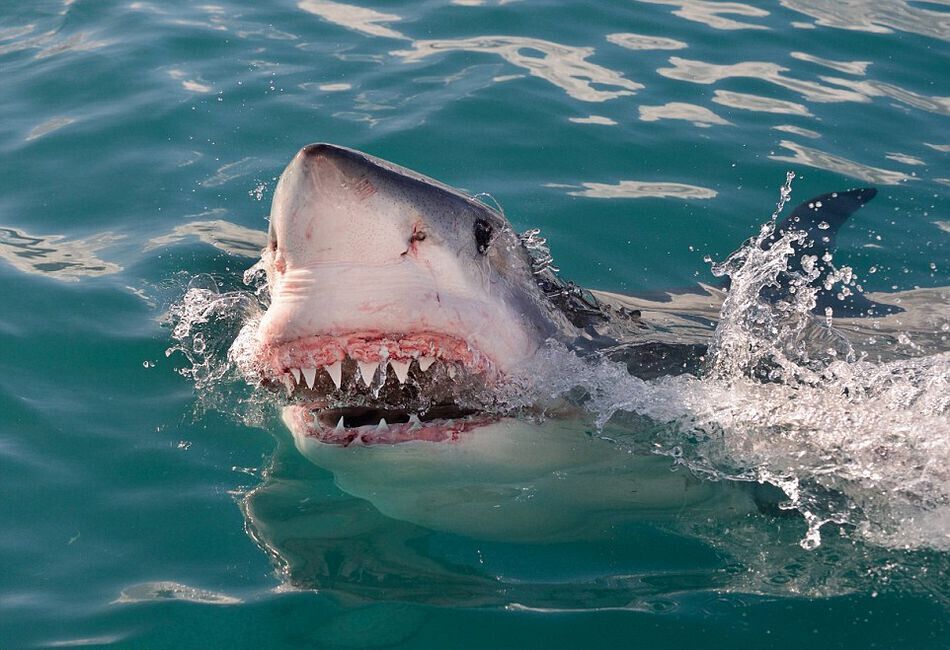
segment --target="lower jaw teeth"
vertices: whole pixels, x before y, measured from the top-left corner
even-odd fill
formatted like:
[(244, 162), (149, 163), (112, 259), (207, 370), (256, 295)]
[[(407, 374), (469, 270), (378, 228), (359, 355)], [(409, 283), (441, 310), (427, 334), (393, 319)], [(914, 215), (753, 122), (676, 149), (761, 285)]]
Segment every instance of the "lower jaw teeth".
[[(354, 429), (373, 430), (381, 432), (388, 431), (392, 428), (414, 431), (440, 423), (445, 424), (458, 420), (466, 419), (474, 412), (460, 410), (456, 413), (444, 413), (424, 421), (419, 414), (413, 413), (409, 414), (396, 412), (379, 413), (375, 415), (371, 412), (365, 413), (355, 412), (348, 415), (344, 413), (336, 417), (336, 414), (314, 411), (312, 414), (314, 427), (321, 430), (331, 429), (337, 433)], [(331, 424), (335, 417), (335, 425)]]

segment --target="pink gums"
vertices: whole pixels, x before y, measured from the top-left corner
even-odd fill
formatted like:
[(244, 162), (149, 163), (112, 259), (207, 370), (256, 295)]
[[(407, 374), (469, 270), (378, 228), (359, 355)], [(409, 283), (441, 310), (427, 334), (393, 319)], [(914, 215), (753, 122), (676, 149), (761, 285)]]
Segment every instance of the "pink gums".
[(357, 361), (376, 362), (391, 359), (407, 361), (421, 357), (430, 357), (447, 362), (461, 363), (468, 371), (485, 373), (493, 367), (491, 360), (472, 348), (464, 340), (441, 334), (424, 332), (405, 335), (360, 332), (337, 336), (324, 335), (307, 337), (276, 345), (264, 344), (259, 355), (262, 365), (271, 369), (275, 375), (280, 376), (291, 368), (320, 367), (344, 360), (347, 356)]

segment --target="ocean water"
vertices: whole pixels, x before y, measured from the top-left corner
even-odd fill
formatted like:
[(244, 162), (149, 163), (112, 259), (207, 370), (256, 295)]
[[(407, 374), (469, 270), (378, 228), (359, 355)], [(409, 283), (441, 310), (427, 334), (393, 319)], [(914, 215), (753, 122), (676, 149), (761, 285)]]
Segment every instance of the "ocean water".
[[(790, 0), (756, 3), (655, 0), (591, 3), (472, 0), (344, 4), (327, 0), (185, 2), (38, 0), (0, 8), (0, 648), (63, 647), (445, 647), (950, 648), (950, 94), (950, 5), (944, 0)], [(242, 277), (257, 258), (276, 178), (300, 146), (317, 140), (358, 148), (497, 201), (516, 229), (540, 228), (563, 276), (589, 288), (633, 296), (646, 314), (683, 316), (669, 330), (686, 332), (712, 301), (656, 303), (665, 291), (694, 297), (715, 283), (709, 259), (733, 279), (714, 336), (714, 360), (706, 376), (639, 381), (612, 363), (592, 364), (552, 347), (538, 359), (539, 391), (553, 396), (586, 390), (586, 415), (494, 442), (504, 455), (412, 445), (388, 454), (335, 457), (296, 446), (268, 396), (252, 388), (226, 363), (227, 351), (257, 299)], [(769, 222), (789, 170), (794, 172), (790, 203), (854, 186), (875, 186), (879, 194), (841, 230), (833, 263), (848, 268), (865, 291), (907, 309), (898, 319), (855, 319), (822, 326), (754, 305), (758, 289), (787, 262), (778, 247), (728, 256)], [(781, 354), (784, 381), (756, 382), (746, 377), (766, 349), (804, 341), (812, 362)]]

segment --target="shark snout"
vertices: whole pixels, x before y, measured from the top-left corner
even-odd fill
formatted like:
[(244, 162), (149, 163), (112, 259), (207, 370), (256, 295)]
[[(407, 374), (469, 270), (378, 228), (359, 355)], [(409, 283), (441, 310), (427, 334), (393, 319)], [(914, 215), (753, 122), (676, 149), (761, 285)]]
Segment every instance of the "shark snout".
[(312, 144), (301, 149), (282, 175), (275, 194), (271, 226), (271, 247), (277, 251), (288, 267), (300, 268), (329, 263), (391, 264), (399, 262), (413, 231), (413, 215), (411, 209), (390, 193), (381, 191), (381, 181), (373, 177), (373, 169), (345, 149), (323, 144)]

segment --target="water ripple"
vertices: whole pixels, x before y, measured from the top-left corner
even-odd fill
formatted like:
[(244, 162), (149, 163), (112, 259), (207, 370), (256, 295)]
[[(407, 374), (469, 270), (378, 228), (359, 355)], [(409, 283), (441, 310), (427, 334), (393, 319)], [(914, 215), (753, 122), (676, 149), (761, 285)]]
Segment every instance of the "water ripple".
[(804, 105), (793, 102), (750, 94), (727, 91), (716, 89), (712, 102), (734, 108), (759, 112), (808, 116), (813, 115)]
[(71, 124), (75, 122), (75, 118), (62, 116), (48, 119), (30, 130), (25, 139), (27, 142), (44, 136)]
[(814, 131), (793, 125), (784, 124), (782, 125), (778, 125), (771, 127), (775, 130), (789, 133), (813, 139), (821, 138), (820, 134)]
[(638, 0), (646, 3), (679, 7), (673, 14), (690, 21), (698, 22), (719, 30), (768, 30), (768, 26), (743, 22), (723, 17), (727, 15), (734, 15), (752, 17), (764, 17), (769, 15), (769, 11), (749, 5), (737, 2), (711, 2), (703, 0)]
[(260, 161), (250, 157), (246, 157), (239, 160), (225, 164), (218, 168), (215, 173), (201, 182), (201, 185), (205, 187), (215, 187), (223, 185), (233, 180), (249, 174), (260, 168)]
[(123, 270), (119, 265), (101, 260), (97, 255), (98, 251), (112, 245), (123, 237), (107, 232), (85, 238), (69, 239), (61, 235), (37, 236), (12, 228), (0, 226), (0, 258), (21, 272), (41, 275), (62, 281), (76, 281), (83, 277), (96, 276), (111, 274)]
[(639, 106), (640, 121), (651, 122), (663, 119), (670, 120), (682, 120), (690, 122), (695, 126), (703, 128), (713, 125), (732, 125), (729, 121), (717, 115), (707, 108), (692, 104), (680, 102), (672, 102), (659, 106)]
[(685, 42), (669, 38), (643, 35), (631, 33), (613, 33), (606, 36), (609, 42), (613, 43), (625, 48), (633, 50), (673, 50), (684, 49), (688, 47)]
[(188, 586), (180, 583), (169, 581), (157, 581), (134, 585), (123, 589), (120, 595), (113, 603), (118, 604), (128, 604), (155, 601), (177, 600), (212, 605), (232, 605), (242, 603), (241, 599), (225, 594)]
[(791, 151), (793, 155), (789, 156), (773, 155), (768, 156), (773, 160), (806, 165), (839, 173), (866, 181), (870, 183), (877, 183), (885, 185), (895, 185), (908, 180), (914, 180), (914, 177), (901, 172), (873, 167), (786, 140), (782, 140), (780, 146)]
[[(817, 25), (859, 31), (887, 34), (895, 30), (923, 35), (942, 40), (950, 40), (950, 13), (943, 11), (935, 11), (915, 6), (903, 0), (892, 0), (888, 2), (880, 2), (876, 0), (780, 0), (781, 4), (786, 7), (813, 17)], [(929, 4), (938, 4), (942, 0), (934, 0)]]
[(793, 51), (789, 54), (793, 58), (830, 68), (843, 73), (861, 76), (866, 74), (867, 67), (871, 65), (871, 61), (839, 61), (822, 58), (802, 52)]
[(172, 68), (167, 71), (169, 77), (180, 82), (182, 87), (186, 90), (196, 93), (209, 93), (213, 91), (213, 87), (203, 80), (188, 78), (190, 74), (179, 68)]
[(590, 115), (586, 117), (573, 117), (569, 118), (570, 122), (581, 124), (610, 125), (617, 125), (617, 122), (605, 116), (594, 115)]
[(320, 17), (327, 21), (351, 30), (359, 32), (369, 36), (398, 39), (409, 39), (403, 34), (384, 25), (387, 23), (403, 20), (398, 15), (379, 12), (368, 8), (325, 0), (299, 0), (298, 7), (302, 10)]
[[(512, 64), (563, 89), (573, 98), (590, 102), (600, 102), (635, 93), (644, 86), (625, 78), (619, 73), (587, 61), (588, 57), (594, 54), (594, 48), (568, 46), (540, 39), (514, 36), (482, 36), (467, 39), (447, 40), (423, 40), (414, 42), (413, 49), (391, 52), (409, 62), (415, 62), (442, 52), (465, 51), (496, 54)], [(621, 90), (598, 90), (593, 84), (616, 87)]]
[(926, 164), (924, 161), (916, 157), (898, 152), (891, 152), (885, 155), (885, 158), (904, 164), (916, 166), (922, 166)]
[[(258, 256), (266, 244), (266, 235), (263, 231), (247, 228), (222, 219), (211, 219), (192, 222), (176, 226), (170, 233), (149, 239), (142, 250), (148, 251), (172, 245), (190, 238), (194, 238), (232, 255), (252, 257)], [(197, 216), (219, 216), (225, 214), (224, 209), (217, 209)]]
[(946, 115), (950, 115), (950, 96), (927, 96), (912, 92), (892, 84), (873, 80), (862, 81), (823, 76), (820, 78), (826, 82), (845, 87), (869, 97), (887, 97), (913, 107), (930, 112)]
[[(584, 182), (580, 185), (585, 189), (579, 189), (568, 192), (569, 195), (591, 198), (614, 199), (651, 198), (706, 199), (715, 198), (718, 194), (715, 190), (682, 183), (653, 181), (622, 180), (615, 184), (610, 184), (591, 182)], [(577, 186), (554, 184), (547, 184), (546, 187), (559, 188), (571, 188)]]
[(14, 40), (31, 33), (35, 30), (35, 25), (31, 24), (28, 24), (17, 27), (11, 27), (0, 29), (0, 41)]
[(870, 102), (869, 96), (861, 92), (824, 86), (818, 83), (784, 76), (789, 69), (774, 63), (752, 61), (721, 65), (708, 63), (701, 61), (684, 59), (679, 57), (671, 57), (669, 61), (673, 68), (662, 68), (657, 71), (660, 75), (674, 79), (707, 85), (731, 78), (745, 78), (763, 80), (799, 93), (808, 100), (816, 102)]

